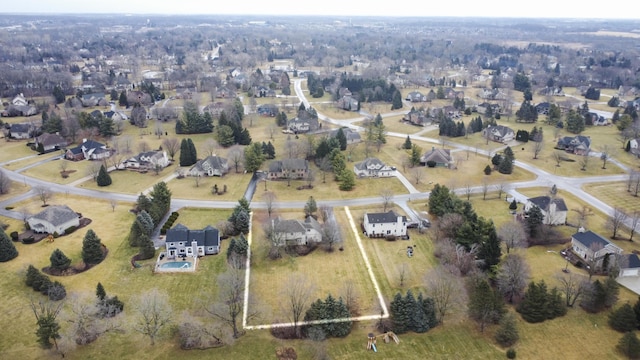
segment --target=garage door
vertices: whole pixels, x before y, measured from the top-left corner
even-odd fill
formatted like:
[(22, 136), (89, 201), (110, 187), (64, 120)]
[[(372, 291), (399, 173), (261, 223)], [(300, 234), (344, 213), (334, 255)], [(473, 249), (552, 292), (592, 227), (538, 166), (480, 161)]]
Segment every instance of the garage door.
[(638, 269), (624, 269), (622, 272), (621, 276), (625, 277), (628, 276), (638, 276), (639, 272)]

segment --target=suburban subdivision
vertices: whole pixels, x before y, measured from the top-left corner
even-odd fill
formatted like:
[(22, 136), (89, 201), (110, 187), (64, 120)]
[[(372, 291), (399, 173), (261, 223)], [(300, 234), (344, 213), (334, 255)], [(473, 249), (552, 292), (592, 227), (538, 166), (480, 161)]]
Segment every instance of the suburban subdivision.
[(640, 53), (637, 22), (624, 20), (480, 18), (418, 18), (290, 16), (8, 14), (0, 22), (0, 320), (6, 329), (0, 337), (0, 358), (130, 359), (209, 358), (234, 359), (515, 359), (640, 358), (640, 247), (636, 233), (640, 230)]

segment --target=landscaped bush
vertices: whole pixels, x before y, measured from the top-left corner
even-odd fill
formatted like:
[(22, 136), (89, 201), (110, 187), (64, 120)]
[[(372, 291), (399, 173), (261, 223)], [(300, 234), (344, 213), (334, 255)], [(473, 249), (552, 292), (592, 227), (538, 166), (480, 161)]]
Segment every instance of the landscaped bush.
[(21, 241), (25, 244), (31, 244), (35, 242), (35, 238), (32, 236), (25, 238)]
[(509, 348), (506, 353), (506, 357), (509, 359), (515, 359), (516, 357), (516, 350), (512, 348)]
[(19, 241), (19, 236), (18, 232), (14, 231), (10, 233), (10, 238), (11, 236), (12, 241)]
[(51, 301), (58, 301), (64, 299), (66, 296), (66, 290), (64, 286), (60, 282), (56, 281), (49, 286), (47, 293), (48, 296)]
[(426, 164), (429, 168), (433, 168), (438, 164), (435, 161), (431, 160), (430, 160), (426, 162)]
[(76, 229), (77, 231), (77, 227), (75, 226), (71, 226), (65, 230), (65, 234), (68, 234), (66, 235), (73, 233)]

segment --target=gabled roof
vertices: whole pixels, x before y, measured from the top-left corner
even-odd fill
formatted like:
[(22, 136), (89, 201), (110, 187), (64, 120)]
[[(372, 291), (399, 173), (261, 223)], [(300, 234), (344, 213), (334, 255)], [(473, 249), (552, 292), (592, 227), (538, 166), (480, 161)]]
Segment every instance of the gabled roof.
[[(368, 213), (364, 215), (367, 217), (369, 223), (375, 224), (382, 223), (393, 223), (397, 222), (397, 219), (398, 215), (393, 211), (388, 211), (390, 212), (382, 213)], [(405, 223), (406, 222), (406, 218), (407, 217), (403, 216), (402, 219)]]
[(321, 226), (315, 218), (308, 216), (305, 221), (301, 221), (296, 219), (285, 219), (277, 218), (274, 222), (274, 230), (279, 233), (305, 233), (309, 229), (313, 229), (320, 233), (321, 233)]
[(49, 222), (51, 225), (58, 226), (64, 224), (71, 220), (79, 217), (77, 213), (65, 205), (53, 205), (48, 207), (39, 213), (32, 216), (31, 218)]
[(228, 162), (227, 159), (218, 156), (212, 155), (214, 156), (209, 156), (204, 159), (197, 161), (195, 165), (193, 166), (198, 170), (204, 170), (204, 165), (208, 165), (210, 168), (215, 169), (219, 169), (221, 170), (225, 168)]
[(36, 142), (39, 143), (43, 144), (43, 146), (60, 145), (60, 144), (65, 145), (67, 144), (66, 140), (61, 136), (58, 134), (54, 134), (44, 133), (36, 138)]
[(622, 260), (623, 268), (629, 268), (627, 269), (634, 268), (640, 268), (640, 259), (637, 254), (633, 253), (631, 254), (623, 255), (624, 257)]
[(538, 207), (542, 210), (547, 211), (551, 203), (556, 204), (556, 210), (561, 211), (567, 211), (568, 209), (563, 199), (561, 198), (557, 198), (551, 199), (550, 196), (538, 196), (540, 197), (529, 198), (528, 201), (529, 201)]
[(578, 232), (572, 235), (572, 239), (573, 238), (587, 248), (597, 247), (598, 248), (604, 248), (608, 246), (613, 246), (618, 247), (600, 235), (595, 233), (591, 231), (586, 231), (584, 232)]
[(213, 246), (219, 246), (219, 231), (211, 226), (210, 225), (201, 230), (191, 230), (181, 224), (179, 224), (172, 228), (166, 231), (166, 243), (175, 242), (187, 242), (186, 246), (190, 246), (191, 241), (196, 241), (197, 245), (206, 247)]
[(450, 150), (446, 149), (432, 148), (431, 151), (425, 153), (422, 157), (421, 162), (435, 161), (437, 163), (450, 163), (452, 159), (450, 154)]
[(355, 168), (359, 170), (365, 170), (371, 167), (383, 168), (385, 165), (382, 161), (376, 158), (368, 158), (363, 161), (359, 163), (355, 164)]
[(10, 131), (13, 133), (25, 133), (29, 132), (32, 128), (32, 124), (19, 123), (15, 123), (10, 125)]
[(280, 172), (284, 170), (301, 170), (299, 169), (307, 170), (309, 166), (308, 161), (304, 159), (286, 159), (280, 160), (272, 161), (269, 166), (269, 172), (275, 173)]

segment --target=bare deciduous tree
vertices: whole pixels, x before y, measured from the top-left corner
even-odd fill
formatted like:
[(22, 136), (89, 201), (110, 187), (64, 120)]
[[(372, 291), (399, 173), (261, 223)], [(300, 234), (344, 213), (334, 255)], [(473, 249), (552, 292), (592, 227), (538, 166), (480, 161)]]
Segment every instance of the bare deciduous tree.
[(560, 167), (560, 164), (563, 160), (564, 156), (562, 152), (560, 151), (554, 151), (551, 156), (552, 160), (555, 161), (556, 165), (556, 167)]
[[(2, 170), (0, 168), (0, 194), (6, 194), (10, 191), (11, 185), (11, 181), (7, 174)], [(65, 159), (60, 161), (65, 162)]]
[(398, 266), (398, 279), (400, 288), (404, 288), (405, 282), (407, 279), (408, 274), (409, 270), (408, 263), (404, 262)]
[(50, 200), (53, 195), (52, 191), (48, 188), (43, 186), (36, 186), (34, 189), (37, 195), (39, 200), (43, 203), (43, 207), (47, 205), (47, 201)]
[(635, 210), (628, 216), (630, 221), (629, 232), (630, 234), (629, 241), (633, 241), (633, 237), (636, 231), (638, 226), (640, 223), (640, 211), (636, 210)]
[(608, 228), (612, 231), (612, 239), (616, 239), (618, 232), (623, 225), (627, 218), (627, 214), (621, 208), (615, 207), (612, 215), (608, 219), (606, 224)]
[(442, 266), (438, 266), (426, 274), (425, 281), (428, 295), (433, 299), (438, 323), (442, 324), (447, 314), (448, 314), (466, 302), (465, 299), (465, 291), (460, 278), (452, 274)]
[(633, 195), (637, 197), (639, 192), (640, 192), (640, 171), (635, 171), (631, 170), (628, 176), (627, 183), (627, 191), (632, 193)]
[[(244, 306), (244, 296), (245, 278), (243, 270), (231, 268), (224, 273), (219, 275), (217, 281), (216, 286), (218, 290), (218, 301), (211, 305), (205, 308), (207, 312), (217, 319), (225, 323), (232, 329), (233, 337), (237, 338), (242, 334), (239, 328), (238, 322), (241, 318)], [(255, 311), (255, 307), (249, 307), (248, 309), (244, 309), (247, 313), (247, 319), (252, 319), (259, 314)]]
[(528, 244), (527, 243), (527, 234), (522, 223), (519, 221), (513, 220), (509, 222), (502, 225), (498, 230), (497, 234), (500, 239), (506, 245), (507, 254), (509, 254), (510, 250), (514, 248), (526, 248)]
[(501, 199), (502, 194), (507, 192), (509, 188), (508, 184), (504, 182), (499, 182), (498, 184), (494, 185), (496, 190), (498, 191), (498, 199)]
[(276, 199), (276, 196), (274, 192), (268, 191), (269, 192), (265, 192), (262, 196), (265, 203), (266, 209), (268, 213), (268, 217), (271, 218), (273, 211), (274, 204)]
[(148, 143), (145, 141), (142, 140), (138, 142), (138, 151), (141, 152), (145, 152), (149, 151), (150, 148)]
[(236, 173), (239, 173), (239, 169), (242, 164), (243, 164), (244, 160), (244, 150), (238, 145), (234, 145), (227, 151), (227, 156), (229, 160), (233, 165)]
[(581, 171), (585, 171), (587, 170), (590, 163), (591, 157), (589, 154), (590, 152), (588, 149), (587, 152), (584, 156), (579, 157), (579, 164), (581, 168), (580, 169)]
[(121, 326), (117, 318), (112, 317), (104, 318), (100, 316), (98, 307), (93, 296), (88, 296), (74, 295), (70, 301), (70, 312), (65, 315), (68, 322), (72, 324), (71, 329), (71, 335), (74, 341), (78, 345), (86, 345), (96, 340), (101, 335), (108, 332), (114, 331), (118, 332), (122, 331)]
[(564, 273), (560, 274), (556, 274), (556, 278), (560, 284), (560, 291), (564, 294), (566, 306), (573, 307), (576, 302), (582, 295), (586, 287), (585, 286), (589, 284), (589, 281), (583, 276), (571, 273)]
[(411, 169), (410, 172), (415, 184), (419, 184), (421, 179), (423, 175), (423, 168), (421, 167), (415, 167)]
[(109, 202), (111, 209), (112, 207), (112, 212), (115, 212), (115, 209), (117, 205), (117, 200), (114, 199), (110, 199)]
[(454, 213), (447, 213), (438, 219), (434, 227), (434, 240), (439, 241), (445, 239), (451, 239), (455, 237), (455, 234), (459, 228), (464, 223), (464, 219), (462, 215)]
[(603, 162), (602, 169), (606, 169), (606, 165), (609, 159), (613, 156), (615, 151), (614, 150), (610, 145), (606, 144), (604, 146), (603, 144), (601, 151), (600, 158)]
[(465, 196), (466, 196), (467, 201), (470, 201), (470, 197), (472, 193), (472, 188), (470, 184), (468, 183), (463, 186)]
[(211, 138), (207, 138), (204, 143), (205, 154), (209, 156), (213, 156), (216, 152), (217, 149), (219, 149), (219, 145), (215, 139)]
[(180, 147), (180, 141), (176, 138), (167, 138), (163, 139), (162, 144), (163, 150), (165, 150), (171, 159), (173, 161), (175, 156), (178, 151), (179, 151)]
[(300, 337), (301, 333), (299, 323), (302, 317), (312, 300), (312, 296), (314, 292), (314, 287), (311, 280), (300, 274), (292, 274), (286, 281), (282, 290), (283, 300), (282, 305), (286, 308), (284, 309), (293, 324), (296, 336)]
[(482, 182), (482, 188), (483, 200), (486, 200), (486, 197), (489, 190), (489, 183), (487, 179), (485, 177)]
[(225, 344), (231, 345), (234, 342), (232, 337), (225, 337), (221, 328), (221, 324), (217, 323), (206, 325), (199, 319), (185, 312), (180, 316), (181, 322), (178, 328), (178, 332), (180, 339), (180, 345), (182, 349), (205, 349), (218, 346)]
[(359, 315), (360, 308), (359, 305), (359, 298), (360, 296), (355, 283), (351, 280), (346, 280), (343, 285), (340, 291), (340, 296), (343, 300), (345, 304), (348, 309), (351, 316), (355, 316)]
[(498, 288), (502, 295), (508, 299), (509, 303), (513, 303), (514, 298), (518, 298), (523, 295), (530, 277), (530, 269), (524, 258), (518, 254), (507, 254), (501, 262), (496, 278)]
[(533, 153), (533, 159), (537, 159), (539, 154), (541, 153), (544, 147), (544, 143), (541, 138), (541, 140), (539, 141), (532, 141), (531, 144), (531, 149)]
[(137, 332), (149, 337), (151, 345), (154, 345), (156, 339), (167, 325), (171, 323), (173, 311), (169, 303), (167, 294), (156, 289), (153, 289), (142, 294), (133, 302), (133, 306), (137, 315), (136, 321), (134, 327)]
[(383, 212), (387, 212), (387, 210), (391, 205), (393, 201), (393, 197), (394, 195), (392, 191), (388, 189), (386, 189), (381, 191), (380, 195), (383, 201)]
[(570, 209), (578, 214), (578, 222), (577, 227), (580, 228), (580, 227), (587, 228), (587, 221), (589, 216), (593, 216), (594, 215), (592, 210), (588, 206), (584, 205), (580, 208), (576, 209)]

